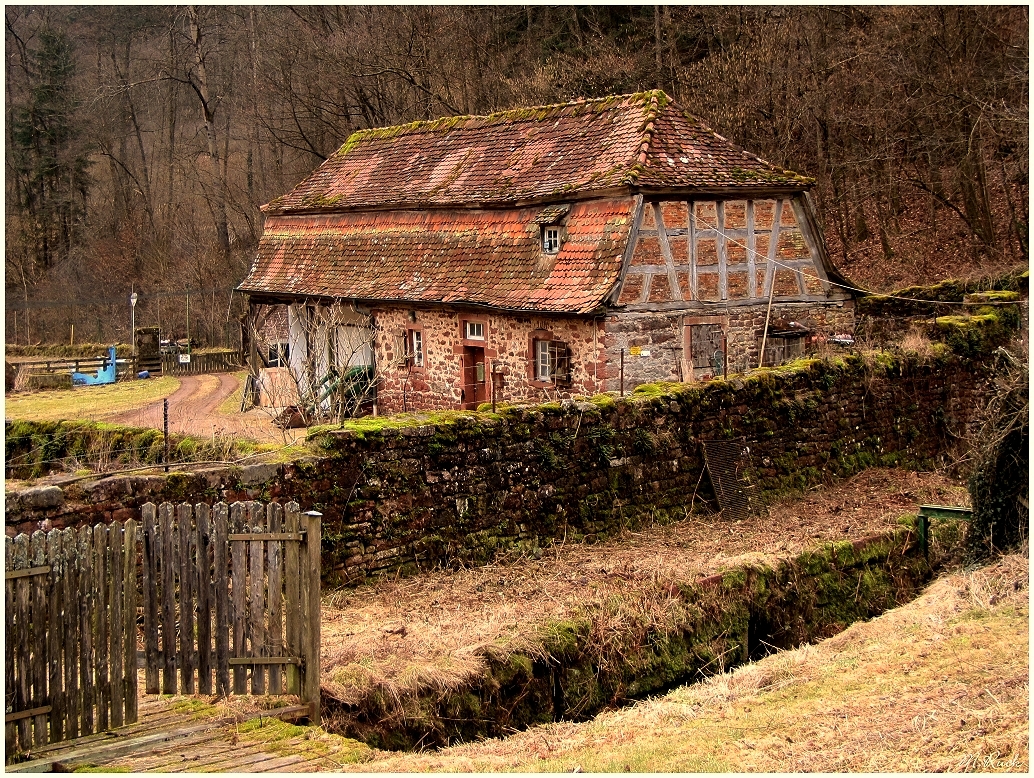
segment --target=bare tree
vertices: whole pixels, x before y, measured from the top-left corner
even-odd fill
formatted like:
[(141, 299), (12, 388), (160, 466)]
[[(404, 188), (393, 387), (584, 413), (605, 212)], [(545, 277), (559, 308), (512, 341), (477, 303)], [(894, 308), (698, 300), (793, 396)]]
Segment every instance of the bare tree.
[(374, 360), (374, 325), (371, 317), (348, 303), (304, 300), (290, 305), (254, 306), (248, 321), (250, 348), (249, 369), (253, 403), (266, 408), (284, 423), (295, 417), (304, 425), (339, 421), (368, 412), (374, 399), (378, 376)]

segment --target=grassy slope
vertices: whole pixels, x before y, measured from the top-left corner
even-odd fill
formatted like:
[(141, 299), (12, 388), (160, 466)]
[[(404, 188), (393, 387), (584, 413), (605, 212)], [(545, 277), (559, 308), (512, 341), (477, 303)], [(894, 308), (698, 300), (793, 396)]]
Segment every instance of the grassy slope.
[(5, 403), (5, 417), (9, 419), (30, 419), (42, 421), (55, 421), (79, 419), (101, 420), (113, 414), (134, 410), (171, 395), (179, 388), (180, 381), (172, 375), (154, 379), (126, 381), (108, 385), (82, 387), (73, 389), (31, 393), (8, 396)]
[(1026, 557), (1013, 556), (990, 568), (942, 577), (918, 600), (819, 644), (779, 654), (729, 673), (581, 724), (561, 723), (539, 727), (506, 739), (460, 746), (429, 754), (374, 753), (372, 761), (350, 768), (383, 772), (428, 771), (601, 771), (733, 771), (737, 772), (860, 771), (1028, 770), (1028, 566)]

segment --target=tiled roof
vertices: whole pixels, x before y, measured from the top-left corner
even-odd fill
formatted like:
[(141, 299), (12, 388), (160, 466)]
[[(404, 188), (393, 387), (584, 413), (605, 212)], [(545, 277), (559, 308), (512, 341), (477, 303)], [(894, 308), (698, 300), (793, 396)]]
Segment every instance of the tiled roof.
[(503, 309), (582, 314), (596, 309), (617, 281), (631, 224), (634, 198), (574, 202), (565, 221), (566, 238), (557, 254), (549, 256), (540, 250), (539, 226), (533, 220), (542, 210), (537, 207), (485, 210), (370, 211), (327, 214), (268, 216), (252, 271), (239, 288), (244, 292), (280, 295), (334, 297), (373, 301), (399, 301), (486, 305)]
[(357, 131), (341, 148), (295, 189), (266, 206), (266, 213), (326, 212), (377, 207), (410, 207), (480, 205), (541, 201), (621, 187), (655, 188), (738, 189), (763, 186), (807, 189), (813, 181), (773, 165), (736, 146), (681, 109), (660, 91), (501, 112), (487, 116), (452, 117), (390, 128)]

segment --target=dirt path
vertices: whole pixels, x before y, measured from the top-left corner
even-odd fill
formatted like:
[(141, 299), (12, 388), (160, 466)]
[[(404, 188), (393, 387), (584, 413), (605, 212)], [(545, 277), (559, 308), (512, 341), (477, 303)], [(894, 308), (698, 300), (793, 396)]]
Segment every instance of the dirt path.
[[(210, 374), (182, 376), (179, 388), (167, 398), (169, 403), (169, 428), (172, 433), (206, 436), (215, 435), (242, 436), (261, 441), (281, 441), (284, 434), (272, 425), (270, 415), (257, 409), (247, 413), (219, 413), (219, 407), (241, 386), (238, 377), (231, 373)], [(163, 403), (159, 401), (139, 409), (117, 414), (108, 418), (110, 422), (132, 426), (163, 428)]]

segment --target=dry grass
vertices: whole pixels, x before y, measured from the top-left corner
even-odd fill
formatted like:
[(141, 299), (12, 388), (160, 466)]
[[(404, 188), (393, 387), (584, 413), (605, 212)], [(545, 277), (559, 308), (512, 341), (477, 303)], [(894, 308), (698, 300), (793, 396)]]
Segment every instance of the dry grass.
[(779, 654), (659, 698), (600, 716), (585, 724), (561, 723), (537, 727), (514, 736), (422, 754), (376, 752), (372, 761), (349, 769), (382, 772), (435, 771), (639, 771), (827, 772), (1028, 771), (1028, 559), (1019, 555), (1004, 558), (991, 567), (943, 576), (915, 601), (818, 644)]
[(899, 340), (898, 345), (904, 353), (920, 358), (927, 359), (934, 357), (937, 351), (935, 344), (927, 335), (924, 328), (915, 324)]
[(179, 388), (180, 381), (170, 375), (154, 379), (122, 381), (111, 385), (87, 386), (69, 390), (59, 390), (11, 395), (5, 399), (5, 416), (9, 419), (28, 419), (42, 421), (56, 421), (76, 419), (85, 419), (102, 421), (116, 415), (153, 403), (171, 395)]
[(900, 515), (915, 512), (919, 503), (968, 504), (965, 489), (943, 476), (898, 470), (868, 470), (852, 479), (774, 504), (768, 516), (737, 523), (693, 516), (670, 526), (659, 526), (596, 545), (560, 544), (545, 549), (541, 559), (520, 558), (454, 573), (442, 571), (340, 591), (325, 597), (323, 623), (323, 691), (344, 702), (356, 704), (373, 691), (395, 701), (422, 690), (444, 691), (459, 688), (483, 672), (486, 653), (502, 657), (517, 650), (534, 656), (541, 652), (543, 625), (591, 612), (594, 632), (589, 644), (601, 649), (630, 624), (666, 624), (668, 607), (676, 603), (670, 587), (749, 562), (772, 562), (826, 542), (860, 538), (894, 527)]

